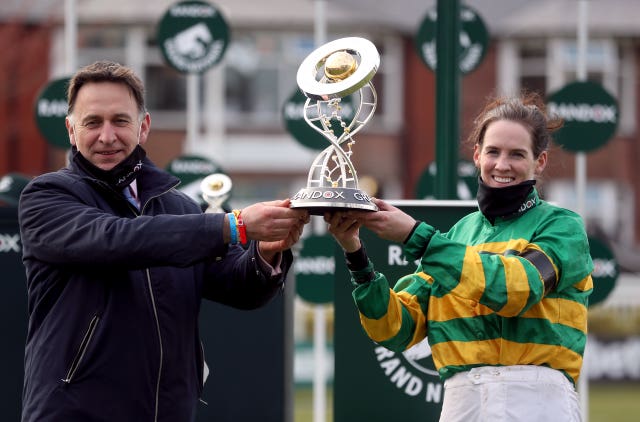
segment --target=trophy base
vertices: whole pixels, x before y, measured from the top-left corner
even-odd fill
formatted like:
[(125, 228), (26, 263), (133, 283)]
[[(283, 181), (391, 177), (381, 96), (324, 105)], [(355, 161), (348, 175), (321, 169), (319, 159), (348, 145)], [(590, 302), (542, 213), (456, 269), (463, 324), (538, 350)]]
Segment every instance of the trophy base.
[(326, 212), (353, 209), (368, 211), (377, 211), (378, 207), (372, 202), (370, 197), (362, 190), (350, 188), (341, 188), (325, 187), (311, 188), (307, 187), (300, 190), (292, 198), (290, 207), (306, 209), (313, 215), (322, 215)]

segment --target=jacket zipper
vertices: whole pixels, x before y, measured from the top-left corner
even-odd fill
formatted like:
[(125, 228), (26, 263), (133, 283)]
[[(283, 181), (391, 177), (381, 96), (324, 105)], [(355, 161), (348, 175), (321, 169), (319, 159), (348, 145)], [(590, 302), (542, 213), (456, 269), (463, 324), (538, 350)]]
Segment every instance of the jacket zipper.
[(79, 347), (78, 351), (74, 357), (65, 378), (60, 381), (69, 384), (74, 376), (76, 371), (80, 364), (85, 354), (92, 337), (95, 331), (95, 329), (100, 319), (99, 315), (95, 315), (91, 320), (82, 340)]
[[(163, 364), (163, 352), (162, 339), (156, 303), (153, 291), (149, 269), (146, 269), (147, 281), (149, 293), (155, 320), (159, 344), (159, 361), (158, 374), (156, 383), (155, 402), (155, 410), (154, 421), (157, 422), (158, 418), (159, 398), (159, 393)], [(138, 215), (143, 215), (147, 204), (154, 198), (164, 195), (172, 189), (176, 187), (179, 183), (177, 183), (165, 191), (148, 199), (144, 203), (141, 201), (139, 210), (136, 210)]]
[(164, 195), (173, 189), (177, 187), (180, 183), (179, 182), (174, 185), (170, 187), (166, 190), (156, 195), (149, 197), (143, 204), (141, 200), (139, 212), (140, 215), (144, 214), (144, 210), (146, 209), (146, 205), (153, 199), (161, 196)]
[(155, 321), (159, 344), (159, 363), (157, 380), (156, 384), (155, 403), (155, 412), (154, 421), (158, 421), (159, 394), (160, 383), (162, 371), (163, 361), (163, 352), (162, 339), (157, 309), (151, 281), (149, 269), (146, 270), (148, 288), (154, 314)]

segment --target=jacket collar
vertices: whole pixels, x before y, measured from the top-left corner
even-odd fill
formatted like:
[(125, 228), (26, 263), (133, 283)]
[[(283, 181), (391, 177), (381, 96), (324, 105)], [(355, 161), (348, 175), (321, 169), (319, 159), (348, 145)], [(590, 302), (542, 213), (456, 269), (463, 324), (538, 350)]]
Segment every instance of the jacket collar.
[[(138, 190), (138, 196), (144, 201), (145, 199), (160, 195), (169, 190), (177, 187), (180, 183), (180, 179), (159, 168), (147, 157), (142, 159), (143, 165), (136, 179)], [(72, 159), (68, 166), (70, 170), (91, 182), (93, 184), (98, 185), (115, 193), (116, 190), (104, 181), (97, 178), (87, 172)]]

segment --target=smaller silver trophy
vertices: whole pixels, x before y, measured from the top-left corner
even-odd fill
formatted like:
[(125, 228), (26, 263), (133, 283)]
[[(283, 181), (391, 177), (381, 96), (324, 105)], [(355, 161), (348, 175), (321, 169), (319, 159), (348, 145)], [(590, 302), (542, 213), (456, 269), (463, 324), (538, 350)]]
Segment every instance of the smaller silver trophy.
[(224, 212), (223, 205), (225, 201), (229, 198), (231, 192), (232, 184), (231, 180), (227, 175), (220, 173), (215, 173), (207, 176), (201, 181), (200, 186), (202, 197), (208, 205), (208, 207), (205, 212), (210, 213)]
[[(320, 215), (329, 210), (344, 209), (357, 209), (374, 211), (378, 209), (369, 196), (359, 188), (357, 174), (351, 160), (352, 148), (355, 143), (353, 137), (371, 118), (377, 105), (377, 95), (371, 81), (379, 66), (380, 56), (374, 44), (367, 39), (355, 37), (349, 37), (336, 40), (320, 46), (304, 59), (297, 72), (297, 84), (307, 98), (304, 107), (304, 117), (306, 122), (329, 141), (330, 145), (319, 154), (313, 162), (308, 175), (307, 186), (296, 193), (291, 202), (291, 208), (307, 208), (311, 214)], [(350, 121), (342, 115), (341, 99), (353, 94), (355, 98), (355, 113)]]

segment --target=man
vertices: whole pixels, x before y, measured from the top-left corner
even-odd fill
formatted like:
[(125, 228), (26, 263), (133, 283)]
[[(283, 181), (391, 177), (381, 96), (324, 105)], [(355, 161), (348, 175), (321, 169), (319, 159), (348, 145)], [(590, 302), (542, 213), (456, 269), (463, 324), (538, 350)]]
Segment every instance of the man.
[(197, 325), (201, 297), (239, 308), (252, 309), (267, 303), (281, 288), (293, 258), (289, 248), (298, 240), (309, 215), (305, 211), (289, 209), (289, 200), (254, 204), (234, 213), (202, 213), (199, 205), (175, 189), (179, 180), (154, 166), (142, 148), (148, 138), (151, 120), (145, 109), (142, 82), (131, 70), (113, 62), (97, 62), (78, 71), (69, 82), (67, 127), (73, 155), (67, 168), (37, 177), (22, 192), (19, 215), (27, 279), (29, 323), (25, 353), (25, 373), (22, 421), (194, 421), (196, 405), (202, 390), (204, 361)]

